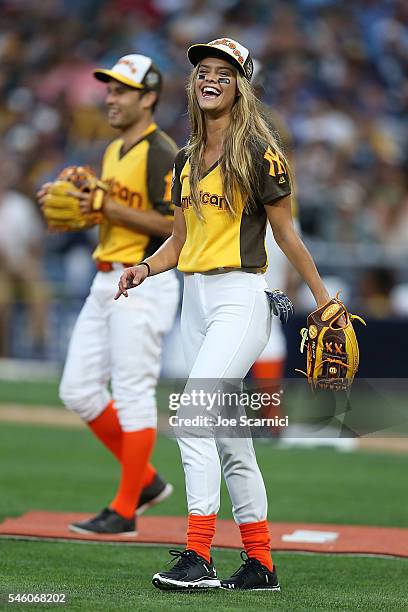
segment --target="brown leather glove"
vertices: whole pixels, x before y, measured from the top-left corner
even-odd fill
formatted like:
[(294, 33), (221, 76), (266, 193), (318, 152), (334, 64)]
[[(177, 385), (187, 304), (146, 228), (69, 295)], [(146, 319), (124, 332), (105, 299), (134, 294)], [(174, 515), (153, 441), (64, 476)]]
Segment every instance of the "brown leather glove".
[[(46, 194), (42, 200), (42, 210), (49, 229), (62, 232), (83, 230), (101, 222), (103, 218), (102, 210), (104, 197), (108, 190), (108, 185), (99, 180), (91, 168), (82, 166), (72, 166), (66, 168), (60, 173), (55, 181), (48, 186)], [(91, 213), (83, 213), (80, 208), (79, 198), (74, 195), (78, 192), (91, 193)]]

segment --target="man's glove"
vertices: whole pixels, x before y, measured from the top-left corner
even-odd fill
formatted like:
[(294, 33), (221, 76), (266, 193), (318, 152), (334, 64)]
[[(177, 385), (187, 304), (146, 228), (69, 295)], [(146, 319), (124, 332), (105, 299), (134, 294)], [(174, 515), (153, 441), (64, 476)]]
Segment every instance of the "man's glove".
[[(72, 166), (64, 169), (57, 178), (48, 188), (43, 200), (42, 211), (47, 222), (49, 229), (62, 232), (83, 230), (102, 222), (103, 216), (102, 211), (103, 199), (108, 190), (108, 185), (99, 180), (91, 168), (83, 166)], [(76, 192), (91, 193), (91, 208), (92, 212), (86, 213), (81, 212), (79, 198), (75, 196)]]
[(352, 323), (352, 319), (357, 319), (365, 325), (365, 321), (360, 317), (349, 313), (344, 305), (338, 298), (339, 293), (334, 297), (328, 303), (310, 314), (307, 319), (307, 327), (301, 330), (302, 339), (300, 349), (302, 354), (305, 346), (307, 347), (307, 372), (298, 371), (306, 375), (309, 383), (313, 390), (320, 389), (347, 390), (351, 385), (359, 365), (359, 347)]

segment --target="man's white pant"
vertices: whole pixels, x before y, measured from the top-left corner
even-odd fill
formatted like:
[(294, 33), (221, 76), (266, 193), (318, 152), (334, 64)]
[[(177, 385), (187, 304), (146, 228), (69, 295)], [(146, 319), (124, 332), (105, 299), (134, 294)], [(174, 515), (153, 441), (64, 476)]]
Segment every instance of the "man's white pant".
[[(216, 387), (219, 381), (243, 379), (267, 343), (270, 334), (271, 316), (269, 304), (265, 294), (266, 284), (263, 275), (234, 271), (217, 274), (185, 274), (181, 325), (183, 345), (190, 375), (185, 392), (190, 392), (202, 384), (202, 388)], [(185, 473), (188, 511), (197, 515), (207, 515), (217, 513), (220, 505), (220, 485), (222, 468), (232, 503), (234, 519), (240, 524), (265, 520), (267, 513), (267, 501), (265, 487), (256, 459), (251, 438), (184, 437), (181, 431), (178, 440)]]
[(163, 335), (171, 328), (176, 313), (179, 296), (178, 282), (173, 271), (149, 278), (137, 288), (130, 290), (128, 298), (113, 299), (124, 266), (117, 264), (111, 272), (97, 272), (88, 297), (80, 313), (73, 331), (60, 387), (60, 396), (66, 407), (78, 413), (85, 422), (92, 421), (101, 414), (111, 398), (108, 388), (109, 380), (121, 427), (125, 431), (134, 431), (155, 427), (157, 423), (155, 388), (160, 372), (161, 343)]

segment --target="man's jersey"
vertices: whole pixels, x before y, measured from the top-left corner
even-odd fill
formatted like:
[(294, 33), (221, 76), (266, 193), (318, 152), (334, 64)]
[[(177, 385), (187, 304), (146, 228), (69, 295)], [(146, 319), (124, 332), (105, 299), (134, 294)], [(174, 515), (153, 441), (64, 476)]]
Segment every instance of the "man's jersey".
[[(119, 204), (142, 211), (155, 210), (166, 216), (174, 216), (174, 208), (171, 204), (171, 179), (174, 160), (178, 149), (173, 141), (153, 123), (152, 123), (137, 142), (126, 153), (122, 152), (123, 142), (120, 138), (112, 142), (105, 151), (101, 178), (110, 185), (110, 196)], [(115, 224), (105, 219), (100, 227), (99, 243), (92, 257), (102, 261), (136, 264), (154, 252), (163, 242), (164, 238), (148, 235), (123, 225)]]
[(267, 257), (265, 247), (265, 233), (267, 217), (264, 205), (272, 205), (280, 199), (290, 194), (290, 181), (284, 161), (269, 147), (259, 150), (253, 161), (256, 166), (259, 179), (259, 189), (254, 201), (253, 211), (246, 212), (242, 198), (237, 194), (238, 211), (236, 217), (230, 213), (225, 200), (219, 163), (218, 161), (204, 174), (199, 184), (199, 189), (203, 219), (199, 219), (191, 204), (189, 180), (190, 163), (183, 148), (176, 157), (173, 174), (172, 203), (182, 208), (187, 229), (186, 240), (179, 257), (178, 270), (185, 272), (204, 272), (219, 268), (239, 268), (265, 270), (267, 265)]

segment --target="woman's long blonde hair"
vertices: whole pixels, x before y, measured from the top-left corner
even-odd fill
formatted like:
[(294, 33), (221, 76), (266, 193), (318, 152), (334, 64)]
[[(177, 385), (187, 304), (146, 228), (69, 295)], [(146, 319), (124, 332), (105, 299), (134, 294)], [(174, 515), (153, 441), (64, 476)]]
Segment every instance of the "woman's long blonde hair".
[[(259, 181), (261, 174), (261, 168), (256, 164), (254, 155), (262, 148), (270, 147), (283, 159), (289, 171), (288, 163), (276, 137), (262, 115), (261, 104), (256, 97), (248, 80), (237, 71), (237, 99), (231, 110), (231, 121), (224, 135), (223, 150), (220, 160), (220, 168), (223, 184), (224, 196), (228, 210), (234, 217), (242, 204), (247, 212), (254, 210), (255, 200), (260, 188)], [(204, 153), (206, 145), (206, 126), (203, 112), (199, 106), (195, 92), (195, 84), (200, 67), (198, 64), (192, 72), (187, 85), (188, 111), (191, 129), (191, 133), (186, 149), (186, 154), (190, 161), (190, 172), (189, 176), (191, 204), (199, 218), (203, 218), (199, 188), (199, 183), (204, 171)]]

